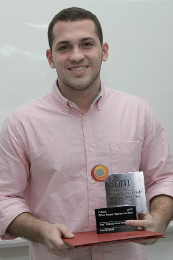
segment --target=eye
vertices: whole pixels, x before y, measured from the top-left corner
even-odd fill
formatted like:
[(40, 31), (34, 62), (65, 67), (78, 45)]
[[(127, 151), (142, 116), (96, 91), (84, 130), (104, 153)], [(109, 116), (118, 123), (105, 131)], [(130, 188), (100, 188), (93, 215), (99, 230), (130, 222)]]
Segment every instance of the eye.
[(70, 49), (70, 47), (65, 45), (64, 46), (60, 46), (58, 49), (58, 51), (60, 51), (64, 52)]
[(85, 42), (83, 45), (84, 47), (89, 48), (93, 46), (93, 43), (89, 42)]

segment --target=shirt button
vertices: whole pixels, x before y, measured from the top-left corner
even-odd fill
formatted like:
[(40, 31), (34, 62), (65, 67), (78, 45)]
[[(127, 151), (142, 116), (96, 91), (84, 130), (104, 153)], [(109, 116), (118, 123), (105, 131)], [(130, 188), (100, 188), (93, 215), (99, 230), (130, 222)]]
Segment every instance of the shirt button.
[(96, 182), (93, 178), (91, 181), (92, 184), (95, 184)]
[(89, 147), (89, 151), (91, 152), (92, 151), (92, 147)]
[(93, 210), (92, 215), (95, 216), (95, 211), (94, 212)]
[(73, 104), (70, 104), (70, 107), (73, 108), (74, 107)]
[(84, 117), (84, 120), (87, 121), (89, 119), (86, 117)]

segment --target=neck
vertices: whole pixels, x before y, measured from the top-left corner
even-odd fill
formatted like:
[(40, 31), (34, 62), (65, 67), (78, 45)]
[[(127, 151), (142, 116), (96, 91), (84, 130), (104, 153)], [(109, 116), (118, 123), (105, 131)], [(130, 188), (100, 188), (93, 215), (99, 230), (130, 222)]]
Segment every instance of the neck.
[(64, 88), (64, 87), (62, 88), (59, 84), (59, 89), (62, 95), (70, 101), (76, 104), (80, 110), (86, 113), (88, 112), (91, 106), (91, 105), (97, 96), (99, 92), (100, 88), (100, 84), (92, 86), (84, 90), (75, 90), (68, 87)]

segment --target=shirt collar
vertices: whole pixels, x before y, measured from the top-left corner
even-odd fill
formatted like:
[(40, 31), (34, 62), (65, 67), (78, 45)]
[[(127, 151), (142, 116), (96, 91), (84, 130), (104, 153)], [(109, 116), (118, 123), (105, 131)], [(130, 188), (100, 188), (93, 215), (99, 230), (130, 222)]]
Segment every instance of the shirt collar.
[[(77, 108), (75, 109), (79, 110), (76, 104), (75, 104), (64, 97), (61, 93), (58, 86), (58, 80), (56, 80), (53, 85), (53, 86), (52, 90), (51, 95), (56, 104), (66, 113), (69, 113), (71, 108)], [(98, 109), (99, 110), (100, 110), (103, 103), (105, 94), (105, 90), (103, 82), (101, 80), (101, 87), (99, 92), (97, 96), (93, 102), (93, 104), (96, 104)]]

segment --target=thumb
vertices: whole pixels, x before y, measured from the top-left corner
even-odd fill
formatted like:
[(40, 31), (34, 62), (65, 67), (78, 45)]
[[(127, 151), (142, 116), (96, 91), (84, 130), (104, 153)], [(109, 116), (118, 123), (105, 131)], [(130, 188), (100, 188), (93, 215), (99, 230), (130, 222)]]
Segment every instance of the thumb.
[(60, 225), (58, 228), (62, 235), (62, 237), (67, 238), (73, 238), (74, 236), (74, 234), (64, 225)]
[(144, 214), (143, 212), (142, 214), (138, 214), (138, 220), (144, 220), (150, 215), (146, 213)]

